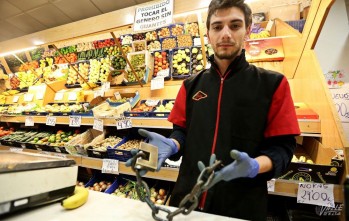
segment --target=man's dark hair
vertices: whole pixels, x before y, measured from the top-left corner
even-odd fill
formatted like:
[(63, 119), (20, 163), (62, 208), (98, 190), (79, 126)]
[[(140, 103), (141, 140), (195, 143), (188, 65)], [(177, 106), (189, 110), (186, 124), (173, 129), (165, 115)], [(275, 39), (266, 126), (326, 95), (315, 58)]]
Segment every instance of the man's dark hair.
[(247, 28), (252, 22), (252, 11), (250, 7), (245, 3), (244, 4), (244, 0), (212, 0), (209, 6), (208, 11), (207, 21), (206, 22), (207, 30), (209, 30), (210, 26), (210, 21), (213, 14), (219, 9), (224, 9), (228, 8), (235, 7), (239, 8), (244, 14), (245, 20), (245, 24)]

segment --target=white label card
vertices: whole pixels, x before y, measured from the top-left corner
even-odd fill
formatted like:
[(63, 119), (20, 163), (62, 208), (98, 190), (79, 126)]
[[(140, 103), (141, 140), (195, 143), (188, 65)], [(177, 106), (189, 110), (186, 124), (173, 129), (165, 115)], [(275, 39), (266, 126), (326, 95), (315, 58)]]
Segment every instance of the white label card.
[(56, 93), (54, 99), (56, 101), (58, 101), (63, 100), (64, 94), (65, 93)]
[(104, 95), (104, 90), (98, 90), (94, 91), (94, 98), (98, 97), (99, 96), (103, 97)]
[(34, 126), (34, 120), (32, 116), (27, 116), (25, 119), (25, 126)]
[(323, 206), (331, 207), (335, 207), (334, 201), (333, 188), (333, 184), (308, 183), (299, 183), (298, 187), (297, 198), (297, 203), (309, 204)]
[(47, 116), (46, 119), (46, 125), (51, 126), (55, 126), (56, 122), (56, 117), (52, 116)]
[(102, 85), (102, 90), (104, 91), (108, 91), (110, 88), (110, 82), (104, 82)]
[[(36, 94), (36, 99), (38, 100), (42, 100), (44, 97), (44, 93), (40, 93), (38, 90)], [(44, 90), (43, 89), (43, 91), (44, 91)]]
[(68, 100), (74, 101), (77, 100), (77, 93), (75, 92), (70, 92), (68, 96)]
[(114, 159), (103, 159), (102, 169), (102, 173), (108, 173), (115, 174), (119, 174), (118, 169), (118, 167), (119, 161)]
[(151, 80), (151, 90), (156, 90), (165, 88), (164, 87), (164, 78), (162, 77), (158, 77)]
[(12, 100), (13, 103), (17, 103), (19, 99), (19, 96), (14, 96)]
[(34, 94), (33, 94), (28, 93), (24, 95), (24, 101), (29, 102), (31, 102), (33, 100)]
[(10, 150), (10, 152), (22, 152), (23, 150), (24, 149), (20, 148), (11, 147)]
[(118, 130), (123, 129), (133, 128), (132, 127), (132, 123), (130, 118), (120, 118), (116, 119), (117, 123), (116, 121), (116, 126)]
[(157, 72), (157, 77), (168, 77), (170, 72), (170, 70), (168, 67), (167, 69), (161, 70)]
[(72, 127), (80, 127), (81, 125), (81, 116), (69, 116), (69, 126)]
[(275, 190), (275, 179), (270, 179), (272, 180), (267, 181), (267, 187), (269, 192), (274, 192)]
[(122, 98), (119, 92), (115, 92), (114, 95), (116, 100), (118, 100), (122, 99)]
[(104, 127), (103, 120), (95, 118), (94, 119), (93, 129), (100, 131), (104, 132), (103, 131)]

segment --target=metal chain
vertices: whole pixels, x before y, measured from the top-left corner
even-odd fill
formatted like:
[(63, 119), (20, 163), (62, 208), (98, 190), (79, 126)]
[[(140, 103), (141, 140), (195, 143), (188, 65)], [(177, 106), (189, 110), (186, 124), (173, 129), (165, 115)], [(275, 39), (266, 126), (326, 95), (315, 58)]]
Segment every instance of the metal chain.
[[(152, 216), (154, 220), (161, 221), (172, 221), (175, 215), (181, 214), (187, 215), (191, 213), (197, 207), (199, 203), (199, 199), (202, 193), (209, 189), (213, 179), (214, 175), (214, 170), (218, 168), (221, 164), (221, 161), (217, 161), (211, 166), (209, 166), (203, 169), (198, 177), (196, 185), (193, 187), (191, 192), (184, 197), (180, 203), (178, 208), (172, 212), (170, 210), (163, 207), (157, 206), (150, 200), (150, 196), (151, 196), (149, 188), (145, 181), (143, 181), (139, 171), (144, 170), (149, 171), (144, 167), (139, 167), (136, 163), (138, 158), (147, 157), (142, 151), (133, 156), (132, 163), (132, 169), (136, 174), (137, 181), (135, 187), (139, 198), (142, 202), (146, 202), (152, 211)], [(160, 211), (167, 213), (166, 219), (163, 219), (157, 216)]]

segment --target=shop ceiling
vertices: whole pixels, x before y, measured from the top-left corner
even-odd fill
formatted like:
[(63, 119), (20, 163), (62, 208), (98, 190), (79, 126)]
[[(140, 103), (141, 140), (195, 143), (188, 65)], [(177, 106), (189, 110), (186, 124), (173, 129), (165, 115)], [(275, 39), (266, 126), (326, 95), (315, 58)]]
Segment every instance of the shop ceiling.
[(135, 5), (152, 1), (153, 0), (0, 0), (0, 42), (4, 41), (29, 34), (50, 28), (58, 26), (88, 18)]

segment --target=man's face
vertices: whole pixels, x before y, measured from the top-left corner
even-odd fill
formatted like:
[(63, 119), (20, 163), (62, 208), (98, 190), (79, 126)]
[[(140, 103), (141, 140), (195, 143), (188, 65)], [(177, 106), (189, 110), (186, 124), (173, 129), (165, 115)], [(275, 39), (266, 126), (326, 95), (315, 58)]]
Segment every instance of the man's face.
[(222, 59), (232, 60), (238, 55), (239, 55), (243, 47), (245, 36), (246, 38), (248, 28), (245, 25), (244, 14), (239, 8), (233, 7), (231, 8), (218, 10), (211, 16), (210, 27), (207, 34), (210, 43), (215, 53), (215, 58)]

